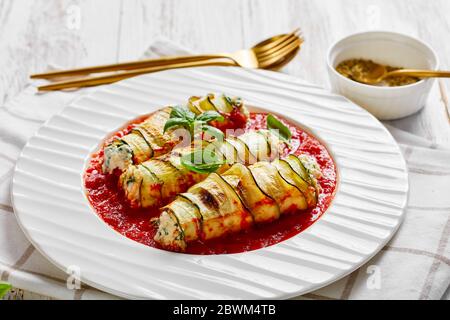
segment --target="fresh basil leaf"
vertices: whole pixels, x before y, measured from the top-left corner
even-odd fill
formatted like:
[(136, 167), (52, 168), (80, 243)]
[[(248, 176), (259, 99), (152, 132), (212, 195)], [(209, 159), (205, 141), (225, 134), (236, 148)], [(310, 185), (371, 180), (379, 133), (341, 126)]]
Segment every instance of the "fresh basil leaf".
[(205, 155), (203, 149), (186, 154), (181, 157), (181, 164), (191, 171), (202, 173), (211, 173), (217, 171), (225, 162), (221, 159), (211, 150), (209, 154)]
[(7, 283), (1, 282), (0, 285), (0, 299), (2, 299), (9, 291), (12, 287), (12, 285)]
[(177, 118), (171, 118), (167, 120), (164, 126), (163, 132), (165, 133), (169, 128), (176, 127), (183, 127), (189, 130), (189, 121), (185, 119)]
[(215, 172), (220, 168), (222, 164), (220, 163), (211, 163), (209, 164), (202, 164), (190, 167), (186, 166), (190, 169), (189, 170), (200, 173), (206, 173), (204, 174)]
[(186, 119), (187, 117), (187, 109), (184, 108), (180, 106), (173, 106), (170, 114), (170, 118), (181, 118)]
[(205, 132), (212, 136), (216, 138), (217, 140), (222, 141), (224, 140), (224, 133), (220, 130), (212, 126), (208, 125), (203, 125), (201, 128), (203, 132)]
[(224, 121), (224, 117), (219, 113), (215, 111), (211, 111), (211, 110), (203, 113), (196, 117), (197, 122), (198, 121), (209, 122), (215, 120), (220, 122)]
[(274, 117), (273, 115), (269, 114), (267, 117), (267, 128), (272, 132), (278, 135), (280, 139), (285, 140), (283, 141), (289, 142), (292, 136), (292, 134), (288, 127), (284, 125), (281, 121)]
[(186, 118), (190, 121), (194, 121), (196, 117), (196, 114), (189, 110), (186, 110)]

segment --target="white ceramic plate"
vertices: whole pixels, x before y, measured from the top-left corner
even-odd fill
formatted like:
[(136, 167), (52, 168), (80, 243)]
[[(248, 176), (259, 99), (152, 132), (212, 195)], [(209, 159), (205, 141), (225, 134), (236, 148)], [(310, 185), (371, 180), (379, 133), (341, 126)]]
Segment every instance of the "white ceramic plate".
[[(19, 223), (33, 244), (53, 263), (64, 270), (71, 266), (79, 266), (83, 282), (107, 292), (129, 298), (196, 298), (200, 299), (257, 298), (288, 298), (320, 288), (355, 270), (379, 251), (395, 232), (401, 223), (407, 198), (408, 184), (406, 167), (398, 146), (384, 127), (367, 112), (344, 98), (330, 93), (316, 86), (286, 75), (265, 71), (253, 71), (234, 68), (209, 67), (168, 71), (138, 77), (105, 87), (76, 101), (48, 121), (26, 145), (17, 164), (13, 181), (13, 204)], [(184, 102), (190, 95), (201, 95), (209, 92), (224, 92), (242, 97), (245, 102), (283, 115), (304, 125), (327, 145), (336, 162), (340, 180), (335, 198), (330, 207), (318, 221), (298, 235), (274, 246), (240, 254), (196, 256), (169, 252), (145, 246), (120, 235), (103, 222), (91, 208), (84, 193), (82, 177), (86, 162), (104, 137), (138, 115), (151, 112), (165, 105)]]

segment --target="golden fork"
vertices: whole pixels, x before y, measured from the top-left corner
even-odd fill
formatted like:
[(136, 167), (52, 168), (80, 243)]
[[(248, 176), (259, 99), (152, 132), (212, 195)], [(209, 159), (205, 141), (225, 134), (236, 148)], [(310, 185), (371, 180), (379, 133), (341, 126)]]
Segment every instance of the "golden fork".
[(85, 68), (73, 70), (51, 72), (43, 74), (33, 75), (32, 78), (38, 78), (51, 79), (77, 75), (84, 75), (92, 73), (119, 70), (128, 70), (126, 71), (101, 76), (72, 80), (64, 81), (39, 87), (39, 91), (45, 91), (92, 86), (111, 83), (137, 75), (170, 69), (212, 65), (229, 66), (239, 66), (250, 68), (278, 69), (290, 61), (298, 51), (303, 40), (299, 35), (299, 30), (297, 29), (289, 34), (275, 36), (261, 42), (249, 49), (243, 50), (230, 54), (217, 54), (193, 56), (171, 57), (103, 66)]

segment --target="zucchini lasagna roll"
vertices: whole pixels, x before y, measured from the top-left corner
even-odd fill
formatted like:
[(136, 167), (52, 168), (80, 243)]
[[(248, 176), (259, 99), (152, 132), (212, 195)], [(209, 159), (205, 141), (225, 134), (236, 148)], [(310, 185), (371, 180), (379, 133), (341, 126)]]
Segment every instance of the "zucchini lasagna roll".
[(306, 167), (304, 161), (309, 161), (308, 167), (315, 159), (290, 155), (283, 159), (278, 159), (271, 162), (261, 161), (247, 167), (240, 163), (236, 163), (223, 173), (212, 173), (204, 180), (189, 188), (187, 192), (179, 194), (173, 201), (161, 209), (161, 216), (151, 221), (158, 227), (155, 239), (163, 248), (174, 251), (184, 251), (189, 242), (197, 240), (206, 240), (237, 232), (259, 223), (268, 223), (277, 219), (284, 214), (294, 213), (314, 207), (317, 203), (316, 178), (320, 171), (313, 172)]
[[(174, 130), (169, 129), (164, 134), (164, 127), (171, 114), (172, 108), (167, 107), (153, 113), (143, 122), (133, 127), (130, 133), (120, 138), (116, 138), (104, 148), (104, 153), (103, 172), (108, 173), (112, 173), (116, 168), (122, 171), (132, 164), (138, 164), (154, 157), (159, 156), (168, 152), (180, 141), (180, 138), (174, 134)], [(223, 94), (221, 95), (208, 94), (206, 97), (191, 97), (188, 102), (186, 107), (197, 115), (207, 111), (213, 110), (219, 112), (225, 120), (221, 123), (210, 123), (214, 126), (219, 125), (224, 128), (233, 128), (243, 127), (248, 117), (248, 112), (244, 106), (240, 98), (232, 98)]]
[(182, 164), (181, 159), (183, 155), (190, 153), (194, 150), (211, 150), (222, 159), (224, 163), (216, 172), (222, 172), (230, 168), (231, 164), (238, 162), (246, 165), (261, 161), (271, 161), (279, 156), (284, 144), (276, 135), (268, 131), (251, 131), (236, 137), (230, 137), (221, 142), (213, 141), (197, 141), (195, 145), (174, 149), (170, 152), (162, 156), (148, 160), (137, 165), (131, 165), (122, 173), (119, 179), (119, 186), (124, 192), (125, 197), (133, 208), (144, 208), (160, 206), (169, 202), (178, 194), (185, 191), (194, 184), (205, 179), (207, 175), (191, 171)]

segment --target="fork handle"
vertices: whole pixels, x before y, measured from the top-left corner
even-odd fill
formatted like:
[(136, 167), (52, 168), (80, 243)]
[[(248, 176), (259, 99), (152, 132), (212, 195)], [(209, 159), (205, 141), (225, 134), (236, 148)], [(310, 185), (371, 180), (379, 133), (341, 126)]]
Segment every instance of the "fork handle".
[(30, 78), (35, 79), (51, 79), (82, 75), (83, 76), (95, 73), (99, 73), (113, 71), (131, 70), (138, 69), (170, 65), (176, 63), (183, 63), (199, 61), (222, 58), (223, 59), (228, 59), (235, 63), (237, 62), (228, 54), (206, 54), (202, 55), (171, 56), (159, 58), (139, 60), (140, 61), (133, 61), (121, 63), (87, 67), (67, 70), (55, 71), (31, 75)]
[(65, 89), (69, 89), (94, 86), (113, 83), (121, 80), (143, 74), (172, 69), (205, 66), (236, 66), (237, 63), (210, 59), (211, 60), (204, 60), (191, 62), (175, 63), (168, 65), (158, 66), (122, 72), (109, 75), (85, 78), (58, 82), (38, 87), (39, 92), (48, 91), (55, 91)]

